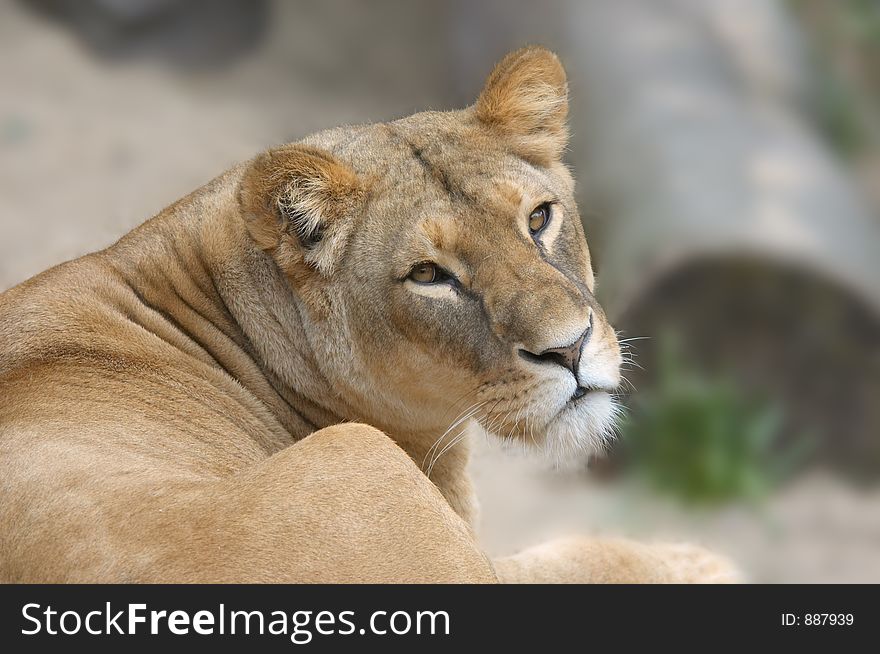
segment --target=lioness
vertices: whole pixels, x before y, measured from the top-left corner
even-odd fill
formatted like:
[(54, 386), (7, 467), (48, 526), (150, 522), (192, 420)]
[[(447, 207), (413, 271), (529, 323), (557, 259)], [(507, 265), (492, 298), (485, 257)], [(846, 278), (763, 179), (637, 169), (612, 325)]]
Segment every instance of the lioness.
[(595, 447), (605, 440), (616, 409), (611, 394), (620, 381), (618, 341), (595, 297), (590, 258), (573, 196), (573, 179), (560, 159), (567, 140), (567, 82), (556, 55), (537, 47), (509, 54), (492, 73), (475, 105), (462, 111), (422, 113), (388, 123), (334, 129), (261, 154), (174, 204), (108, 249), (56, 267), (0, 295), (0, 580), (8, 582), (298, 582), (706, 581), (729, 579), (726, 562), (697, 548), (571, 538), (492, 562), (483, 554), (471, 531), (474, 503), (460, 431), (472, 420), (492, 432), (533, 442), (561, 455)]

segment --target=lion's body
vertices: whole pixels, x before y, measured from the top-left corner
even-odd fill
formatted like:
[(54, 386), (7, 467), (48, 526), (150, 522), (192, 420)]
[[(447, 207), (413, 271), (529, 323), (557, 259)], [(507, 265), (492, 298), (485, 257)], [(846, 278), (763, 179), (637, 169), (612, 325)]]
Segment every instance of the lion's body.
[[(478, 128), (468, 114), (424, 114), (386, 125), (335, 130), (237, 167), (164, 211), (106, 250), (57, 267), (0, 296), (0, 581), (495, 581), (497, 572), (472, 538), (473, 496), (465, 471), (467, 447), (434, 448), (450, 428), (472, 416), (533, 437), (534, 427), (519, 427), (510, 404), (522, 390), (499, 396), (497, 387), (537, 389), (531, 377), (509, 363), (492, 368), (508, 346), (547, 338), (531, 323), (540, 315), (557, 341), (589, 317), (590, 384), (616, 384), (619, 353), (612, 331), (592, 298), (592, 274), (580, 224), (570, 219), (542, 249), (542, 256), (560, 258), (550, 267), (524, 258), (515, 275), (529, 271), (542, 297), (522, 296), (517, 284), (504, 285), (499, 268), (465, 266), (450, 289), (381, 278), (374, 240), (394, 241), (380, 210), (400, 213), (401, 196), (438, 211), (450, 198), (495, 207), (530, 203), (528, 185), (486, 200), (470, 181), (491, 172), (506, 185), (520, 167), (500, 154), (491, 163), (467, 152), (502, 151), (486, 126), (504, 112), (504, 76), (481, 97)], [(496, 567), (511, 579), (689, 579), (698, 554), (668, 572), (638, 573), (661, 555), (632, 544), (591, 542), (585, 550), (617, 567), (599, 572), (580, 559), (578, 575), (551, 557), (542, 566), (531, 552)], [(530, 167), (541, 166), (563, 209), (574, 215), (570, 177), (555, 157), (561, 144), (559, 129), (549, 130)], [(439, 258), (457, 238), (459, 261), (487, 260), (487, 245), (456, 227), (419, 223)], [(605, 394), (594, 391), (578, 414), (561, 399), (562, 427), (544, 426), (564, 439), (586, 412), (605, 420)], [(558, 86), (559, 65), (548, 52), (530, 50), (531, 64)], [(449, 394), (473, 380), (479, 401), (460, 407)], [(466, 318), (464, 303), (478, 288), (487, 317)], [(432, 297), (447, 303), (430, 324), (441, 322), (442, 329), (412, 326), (434, 306)], [(404, 195), (383, 192), (379, 170), (398, 166), (384, 184), (405, 188)], [(511, 235), (506, 249), (532, 258), (531, 252)], [(452, 175), (439, 155), (445, 150), (459, 158)], [(436, 384), (412, 384), (423, 370)], [(346, 168), (324, 152), (344, 158)]]
[[(301, 439), (314, 430), (289, 408), (249, 353), (250, 344), (225, 305), (220, 284), (238, 242), (246, 246), (246, 233), (221, 207), (234, 196), (227, 178), (169, 210), (110, 249), (58, 267), (0, 296), (0, 376), (3, 392), (0, 402), (0, 524), (0, 577), (4, 581), (353, 581), (357, 580), (436, 581), (492, 580), (492, 569), (472, 541), (468, 527), (445, 503), (413, 462), (387, 436), (361, 425), (339, 425)], [(209, 231), (220, 253), (200, 244), (199, 232)], [(422, 536), (421, 549), (413, 549), (412, 528)], [(360, 513), (369, 506), (370, 522)]]

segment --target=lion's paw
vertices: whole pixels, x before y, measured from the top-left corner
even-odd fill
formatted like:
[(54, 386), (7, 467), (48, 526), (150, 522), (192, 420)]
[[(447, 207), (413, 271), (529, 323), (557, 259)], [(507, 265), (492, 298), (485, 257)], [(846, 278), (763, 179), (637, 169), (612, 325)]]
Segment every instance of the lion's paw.
[(675, 544), (656, 545), (656, 552), (662, 559), (667, 569), (670, 583), (693, 583), (724, 584), (739, 583), (743, 581), (742, 575), (733, 563), (725, 557), (695, 545), (683, 543)]

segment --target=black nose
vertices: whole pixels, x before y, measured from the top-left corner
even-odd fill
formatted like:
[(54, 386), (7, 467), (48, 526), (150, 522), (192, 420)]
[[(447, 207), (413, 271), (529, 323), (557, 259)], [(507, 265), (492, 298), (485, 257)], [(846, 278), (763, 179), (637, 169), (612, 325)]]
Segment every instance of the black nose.
[(536, 362), (543, 362), (554, 363), (562, 366), (569, 370), (574, 376), (577, 381), (578, 377), (578, 371), (581, 358), (581, 354), (584, 343), (589, 340), (592, 329), (592, 318), (589, 325), (576, 341), (564, 347), (547, 349), (538, 354), (521, 349), (520, 353), (523, 357)]

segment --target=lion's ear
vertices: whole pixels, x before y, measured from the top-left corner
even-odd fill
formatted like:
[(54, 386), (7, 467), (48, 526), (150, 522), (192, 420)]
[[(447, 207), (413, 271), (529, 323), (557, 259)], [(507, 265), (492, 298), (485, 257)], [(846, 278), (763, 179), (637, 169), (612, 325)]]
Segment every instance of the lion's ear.
[(292, 274), (294, 268), (303, 263), (325, 274), (330, 274), (346, 239), (352, 216), (360, 210), (366, 194), (365, 186), (355, 172), (329, 154), (316, 148), (293, 144), (272, 149), (255, 158), (246, 172), (240, 186), (240, 202), (243, 216), (249, 232), (259, 246), (271, 254), (283, 269)]
[(474, 108), (477, 118), (486, 125), (499, 131), (508, 141), (515, 152), (526, 159), (542, 165), (547, 165), (560, 159), (568, 141), (567, 115), (568, 111), (568, 89), (565, 71), (556, 55), (543, 47), (527, 47), (508, 54), (492, 71)]

